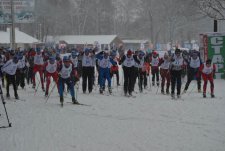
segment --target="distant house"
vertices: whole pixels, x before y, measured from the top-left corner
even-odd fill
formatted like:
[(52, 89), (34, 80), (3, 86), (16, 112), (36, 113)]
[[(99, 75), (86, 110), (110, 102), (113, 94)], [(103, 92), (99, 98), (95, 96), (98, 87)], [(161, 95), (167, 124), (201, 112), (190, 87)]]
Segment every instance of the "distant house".
[(146, 50), (145, 49), (149, 48), (149, 40), (123, 40), (124, 45), (125, 49), (132, 49), (133, 50), (142, 49)]
[(46, 43), (51, 45), (52, 44), (56, 45), (56, 44), (60, 45), (61, 44), (65, 45), (65, 44), (69, 47), (76, 47), (80, 46), (82, 47), (89, 46), (94, 46), (97, 42), (100, 49), (101, 50), (102, 50), (106, 47), (108, 47), (110, 50), (110, 46), (114, 45), (117, 47), (121, 44), (123, 43), (121, 39), (116, 35), (66, 35), (62, 36), (47, 36), (46, 39)]
[[(31, 46), (32, 44), (36, 44), (41, 42), (37, 39), (21, 31), (19, 31), (16, 27), (15, 32), (15, 40), (17, 47), (22, 47)], [(8, 27), (7, 31), (0, 31), (0, 45), (3, 46), (9, 46), (10, 44), (10, 30)]]

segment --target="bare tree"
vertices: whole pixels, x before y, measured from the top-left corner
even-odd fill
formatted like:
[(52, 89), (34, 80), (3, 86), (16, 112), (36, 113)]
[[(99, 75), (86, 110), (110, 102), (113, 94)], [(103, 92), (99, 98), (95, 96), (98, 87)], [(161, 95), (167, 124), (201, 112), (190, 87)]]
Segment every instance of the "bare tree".
[(196, 0), (198, 4), (199, 8), (203, 14), (206, 14), (207, 16), (216, 20), (225, 20), (225, 0)]

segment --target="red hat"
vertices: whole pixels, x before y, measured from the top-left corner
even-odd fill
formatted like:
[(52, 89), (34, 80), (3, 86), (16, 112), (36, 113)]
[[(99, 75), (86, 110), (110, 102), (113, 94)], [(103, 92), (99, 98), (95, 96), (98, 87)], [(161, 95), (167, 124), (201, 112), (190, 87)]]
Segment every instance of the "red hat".
[(132, 55), (132, 51), (130, 49), (127, 51), (127, 55)]
[(153, 55), (157, 55), (157, 52), (155, 51), (153, 51)]

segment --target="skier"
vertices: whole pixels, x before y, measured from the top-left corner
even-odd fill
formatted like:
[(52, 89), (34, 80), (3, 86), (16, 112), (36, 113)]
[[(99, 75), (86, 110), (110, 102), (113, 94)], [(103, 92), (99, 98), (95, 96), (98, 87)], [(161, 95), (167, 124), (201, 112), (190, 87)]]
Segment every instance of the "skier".
[(145, 61), (146, 63), (145, 57), (145, 53), (143, 51), (139, 51), (138, 58), (138, 59), (140, 63), (139, 65), (138, 63), (138, 79), (139, 91), (142, 92), (143, 92), (143, 84), (145, 89), (147, 85), (147, 67)]
[(203, 97), (206, 98), (206, 92), (208, 80), (210, 82), (211, 96), (213, 98), (215, 97), (214, 92), (214, 81), (213, 77), (215, 76), (216, 67), (215, 64), (212, 64), (212, 60), (211, 59), (207, 59), (205, 63), (200, 66), (200, 72), (202, 73), (202, 77), (204, 82), (203, 89)]
[(197, 52), (193, 52), (190, 58), (190, 59), (187, 60), (185, 59), (186, 64), (187, 62), (188, 68), (187, 80), (184, 90), (184, 92), (185, 94), (192, 80), (196, 77), (198, 90), (199, 94), (201, 91), (201, 76), (199, 72), (199, 69), (202, 63), (200, 57), (199, 57)]
[(18, 63), (18, 67), (16, 73), (16, 84), (18, 89), (18, 86), (21, 86), (23, 90), (25, 86), (25, 75), (26, 65), (26, 61), (23, 50), (21, 50), (18, 55), (18, 60), (19, 58)]
[(39, 72), (41, 84), (42, 85), (42, 89), (44, 92), (44, 85), (43, 72), (44, 60), (43, 55), (40, 49), (38, 48), (36, 51), (36, 53), (34, 57), (34, 61), (33, 72), (33, 81), (32, 79), (33, 83), (33, 88), (34, 88), (36, 87), (35, 76), (37, 72)]
[(155, 76), (156, 78), (156, 82), (158, 87), (159, 85), (159, 60), (158, 53), (155, 51), (153, 51), (152, 56), (150, 60), (151, 64), (152, 78), (152, 84), (154, 87), (155, 83)]
[(2, 86), (5, 87), (4, 76), (4, 75), (1, 69), (5, 63), (5, 56), (2, 54), (0, 54), (0, 77), (2, 81)]
[(115, 63), (116, 61), (116, 64), (111, 66), (111, 73), (110, 71), (111, 75), (111, 79), (114, 75), (115, 73), (116, 75), (117, 86), (120, 86), (119, 79), (119, 68), (118, 64), (119, 58), (117, 58), (116, 54), (117, 56), (117, 52), (116, 51), (112, 51), (111, 56), (114, 61)]
[(103, 56), (101, 55), (97, 55), (96, 57), (98, 60), (99, 69), (100, 81), (100, 94), (104, 93), (103, 92), (103, 88), (105, 85), (105, 79), (107, 79), (108, 83), (108, 90), (110, 94), (112, 93), (111, 82), (110, 69), (112, 65), (116, 65), (117, 64), (111, 57), (110, 59), (109, 52), (108, 50), (105, 50)]
[(6, 96), (8, 98), (10, 98), (9, 87), (11, 83), (13, 86), (15, 99), (19, 99), (19, 97), (17, 91), (16, 82), (16, 78), (15, 76), (18, 65), (18, 58), (15, 54), (15, 56), (13, 56), (13, 58), (8, 60), (3, 66), (2, 68), (1, 68), (4, 73), (5, 71), (6, 77), (6, 91), (7, 89)]
[(28, 84), (33, 83), (32, 79), (33, 77), (33, 73), (34, 59), (35, 54), (36, 54), (34, 49), (31, 48), (27, 53), (26, 56), (26, 60), (27, 60), (26, 64), (27, 68), (26, 73), (27, 84), (30, 85)]
[(164, 88), (165, 84), (165, 80), (166, 82), (166, 94), (168, 94), (170, 93), (169, 90), (171, 77), (170, 79), (170, 69), (169, 71), (170, 63), (170, 58), (167, 52), (165, 52), (164, 57), (160, 59), (159, 63), (160, 69), (160, 73), (162, 81), (161, 84), (161, 93), (164, 94), (165, 94)]
[[(133, 74), (133, 80), (132, 85), (133, 83), (132, 87), (133, 89), (132, 90), (134, 93), (134, 89), (136, 84), (137, 79), (140, 80), (139, 77), (140, 76), (139, 69), (140, 66), (139, 63), (135, 62), (134, 61)], [(139, 53), (139, 50), (136, 50), (134, 53), (134, 54), (137, 58), (137, 61), (138, 59), (140, 63)], [(139, 90), (140, 92), (140, 84), (139, 86), (140, 82), (139, 80), (138, 82)], [(143, 64), (142, 65), (143, 67)]]
[(79, 104), (79, 103), (75, 98), (74, 81), (73, 82), (74, 76), (74, 72), (73, 68), (74, 69), (73, 65), (69, 59), (68, 55), (63, 57), (63, 62), (60, 64), (58, 69), (59, 77), (58, 84), (59, 82), (59, 88), (60, 102), (63, 107), (64, 98), (63, 96), (64, 88), (64, 84), (68, 84), (67, 85), (69, 88), (70, 93), (72, 98), (72, 102), (75, 104)]
[(88, 48), (87, 47), (83, 53), (82, 62), (82, 80), (83, 78), (82, 85), (83, 93), (86, 93), (87, 81), (88, 79), (88, 89), (89, 93), (91, 93), (93, 88), (93, 79), (94, 73), (95, 57), (95, 53), (93, 52)]
[(134, 88), (133, 89), (134, 76), (133, 74), (134, 70), (134, 66), (135, 62), (140, 63), (140, 61), (138, 60), (136, 55), (133, 55), (131, 50), (130, 49), (126, 52), (128, 53), (122, 57), (119, 63), (121, 65), (122, 63), (124, 74), (124, 93), (126, 97), (128, 92), (130, 96), (132, 96), (132, 92)]
[(51, 81), (51, 77), (52, 77), (58, 89), (58, 75), (57, 68), (58, 70), (58, 65), (56, 61), (55, 57), (52, 56), (48, 58), (50, 59), (46, 62), (44, 66), (46, 78), (46, 87), (45, 96), (47, 97), (49, 94), (49, 88)]
[(177, 98), (179, 98), (182, 96), (180, 95), (181, 89), (181, 76), (184, 65), (184, 61), (182, 56), (181, 55), (181, 51), (180, 49), (176, 49), (175, 52), (175, 54), (171, 60), (170, 68), (171, 80), (171, 95), (172, 99), (175, 99), (175, 85), (177, 89)]
[(74, 84), (76, 84), (77, 80), (78, 82), (80, 77), (78, 71), (79, 62), (78, 59), (79, 53), (76, 51), (72, 51), (71, 54), (71, 58), (70, 59), (73, 64), (74, 69), (75, 79), (74, 78), (75, 82)]

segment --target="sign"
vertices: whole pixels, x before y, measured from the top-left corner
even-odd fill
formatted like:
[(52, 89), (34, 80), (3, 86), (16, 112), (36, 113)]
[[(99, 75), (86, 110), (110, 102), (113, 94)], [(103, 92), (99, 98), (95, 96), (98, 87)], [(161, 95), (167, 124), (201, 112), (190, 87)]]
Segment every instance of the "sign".
[[(30, 23), (34, 22), (34, 14), (35, 0), (13, 0), (14, 4), (14, 17), (15, 23)], [(7, 24), (11, 23), (11, 0), (0, 0), (0, 24)]]
[(220, 35), (214, 34), (212, 35), (207, 35), (207, 40), (206, 38), (204, 39), (205, 41), (208, 40), (208, 51), (205, 55), (207, 54), (209, 59), (210, 58), (211, 58), (213, 63), (216, 65), (216, 78), (218, 79), (225, 78), (224, 70), (225, 64), (224, 60), (225, 56), (225, 33), (224, 35), (218, 34)]

